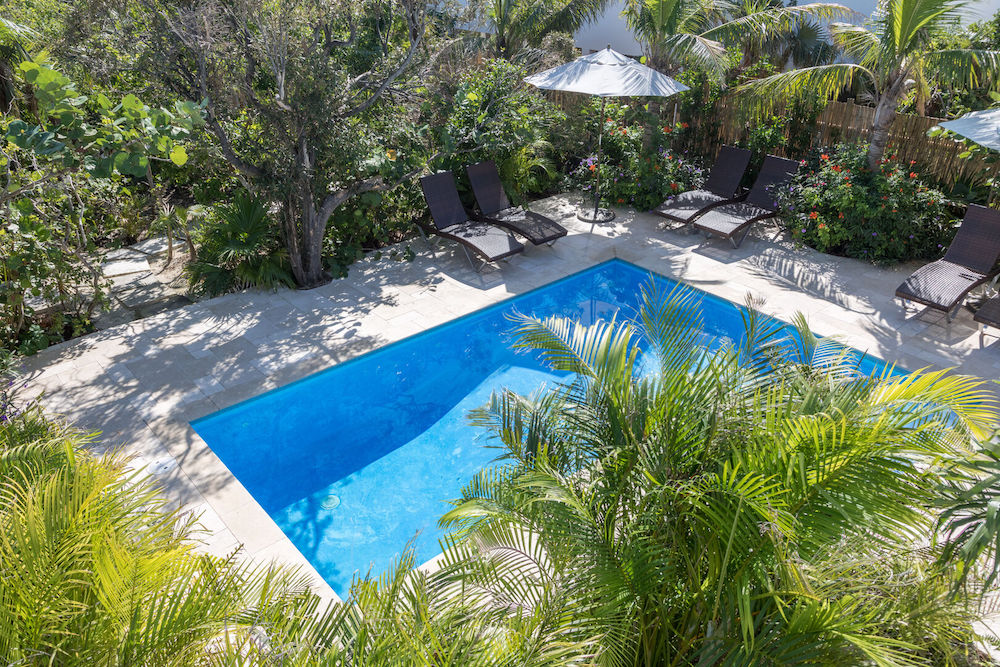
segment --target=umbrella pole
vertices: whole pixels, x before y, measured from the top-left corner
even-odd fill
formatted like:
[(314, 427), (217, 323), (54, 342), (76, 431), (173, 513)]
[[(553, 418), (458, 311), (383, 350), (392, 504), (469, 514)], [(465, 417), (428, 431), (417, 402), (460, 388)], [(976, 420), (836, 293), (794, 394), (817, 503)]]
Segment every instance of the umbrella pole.
[(600, 171), (603, 154), (602, 149), (603, 129), (605, 122), (605, 112), (606, 98), (602, 96), (599, 118), (599, 129), (597, 160), (597, 169), (595, 173), (596, 178), (595, 187), (595, 196), (593, 218), (595, 222), (598, 218), (600, 182)]
[(608, 222), (614, 219), (615, 215), (610, 209), (602, 211), (599, 207), (600, 193), (600, 169), (603, 156), (602, 144), (603, 136), (603, 129), (605, 122), (605, 117), (606, 97), (602, 96), (600, 108), (598, 146), (595, 175), (594, 198), (594, 206), (592, 216), (581, 211), (578, 215), (580, 219), (591, 223), (592, 227), (599, 222)]

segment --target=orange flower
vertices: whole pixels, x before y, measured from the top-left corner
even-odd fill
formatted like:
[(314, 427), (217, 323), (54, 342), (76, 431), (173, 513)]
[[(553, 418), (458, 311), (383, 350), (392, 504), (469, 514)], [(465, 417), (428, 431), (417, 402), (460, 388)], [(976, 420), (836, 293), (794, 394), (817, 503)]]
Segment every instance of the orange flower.
[(814, 211), (809, 214), (810, 219), (817, 219), (819, 216), (818, 212)]
[(838, 165), (834, 165), (833, 167), (832, 165), (832, 170), (836, 172), (840, 172), (842, 171), (842, 167)]
[(829, 155), (827, 154), (821, 154), (821, 160), (825, 160), (824, 161), (829, 159)]
[(823, 223), (819, 223), (818, 228), (821, 229), (825, 229), (826, 227), (827, 226)]
[(592, 172), (595, 172), (596, 170), (596, 166), (592, 164), (592, 165), (589, 166), (589, 170)]
[(610, 117), (606, 118), (606, 120), (607, 123), (612, 123), (613, 121), (614, 120)]
[(839, 220), (844, 218), (844, 214), (842, 212), (838, 213), (838, 215)]
[(620, 203), (624, 203), (624, 199), (622, 198), (618, 198), (617, 203), (622, 204)]

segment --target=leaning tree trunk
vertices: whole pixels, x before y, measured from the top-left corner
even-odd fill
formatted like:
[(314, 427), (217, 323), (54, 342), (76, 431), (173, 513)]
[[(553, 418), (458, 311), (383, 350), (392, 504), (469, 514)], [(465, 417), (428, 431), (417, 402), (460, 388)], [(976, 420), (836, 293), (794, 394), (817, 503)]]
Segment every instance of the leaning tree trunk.
[(891, 84), (880, 97), (876, 107), (867, 157), (869, 169), (873, 171), (878, 170), (888, 143), (890, 130), (895, 117), (895, 112), (904, 89), (905, 83), (901, 75), (895, 82)]

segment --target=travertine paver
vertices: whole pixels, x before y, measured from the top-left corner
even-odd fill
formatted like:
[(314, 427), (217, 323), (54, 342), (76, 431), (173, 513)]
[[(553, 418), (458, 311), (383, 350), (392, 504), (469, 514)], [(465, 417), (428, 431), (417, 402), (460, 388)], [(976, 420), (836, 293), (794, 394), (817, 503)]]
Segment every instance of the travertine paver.
[(560, 220), (571, 232), (552, 247), (531, 248), (508, 263), (475, 274), (455, 245), (413, 241), (417, 256), (413, 262), (368, 259), (353, 266), (347, 278), (310, 291), (251, 292), (228, 295), (115, 327), (48, 349), (27, 361), (34, 391), (44, 391), (43, 404), (84, 428), (104, 431), (104, 447), (118, 446), (136, 457), (135, 465), (151, 471), (177, 507), (202, 515), (207, 550), (225, 554), (241, 543), (249, 556), (298, 564), (314, 574), (320, 593), (334, 595), (269, 517), (190, 427), (188, 422), (383, 345), (614, 257), (618, 257), (740, 303), (748, 293), (767, 300), (762, 310), (787, 320), (796, 310), (804, 312), (816, 334), (840, 336), (847, 344), (911, 369), (955, 366), (959, 371), (991, 378), (1000, 377), (1000, 347), (994, 330), (982, 340), (967, 311), (949, 325), (939, 313), (906, 314), (892, 298), (895, 288), (913, 267), (884, 269), (795, 247), (774, 238), (776, 229), (758, 229), (741, 247), (662, 229), (655, 217), (623, 210), (613, 224), (592, 228), (574, 218), (575, 209), (564, 196), (537, 202), (534, 207)]

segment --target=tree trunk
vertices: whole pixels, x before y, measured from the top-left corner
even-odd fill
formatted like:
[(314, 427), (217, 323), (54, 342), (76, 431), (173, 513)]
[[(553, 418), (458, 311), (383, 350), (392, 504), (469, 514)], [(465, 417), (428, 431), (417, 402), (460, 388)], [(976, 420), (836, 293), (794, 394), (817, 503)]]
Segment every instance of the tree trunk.
[(878, 170), (889, 139), (889, 131), (894, 120), (897, 105), (902, 86), (893, 84), (880, 97), (876, 109), (867, 157), (869, 169), (873, 171)]
[(294, 190), (289, 193), (284, 212), (286, 246), (288, 250), (293, 276), (298, 286), (303, 289), (310, 289), (330, 282), (330, 276), (325, 270), (322, 260), (322, 245), (326, 227), (330, 214), (319, 210), (315, 204), (312, 171), (312, 156), (303, 137), (299, 142), (297, 154), (297, 167), (299, 172)]

